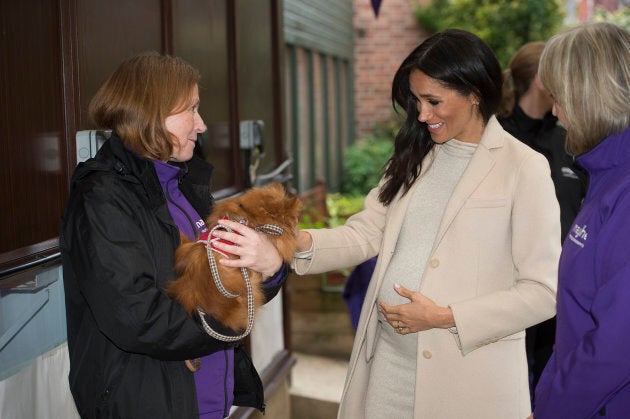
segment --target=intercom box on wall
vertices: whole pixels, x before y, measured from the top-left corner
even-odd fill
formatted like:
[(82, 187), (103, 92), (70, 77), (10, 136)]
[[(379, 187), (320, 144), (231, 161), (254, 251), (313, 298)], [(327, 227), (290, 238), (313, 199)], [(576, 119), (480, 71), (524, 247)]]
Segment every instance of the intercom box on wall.
[(258, 149), (258, 153), (262, 153), (264, 121), (260, 120), (244, 120), (240, 122), (240, 150), (251, 150)]
[(76, 142), (77, 164), (95, 156), (98, 150), (111, 135), (111, 130), (83, 130), (76, 133)]

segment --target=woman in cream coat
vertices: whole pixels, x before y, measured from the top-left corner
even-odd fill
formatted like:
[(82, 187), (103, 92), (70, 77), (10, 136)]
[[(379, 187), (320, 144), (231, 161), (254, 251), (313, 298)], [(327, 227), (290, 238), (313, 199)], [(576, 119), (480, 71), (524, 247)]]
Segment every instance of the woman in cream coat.
[(363, 305), (339, 411), (339, 418), (525, 418), (531, 413), (523, 330), (554, 315), (560, 236), (559, 210), (546, 159), (505, 132), (494, 117), (501, 98), (501, 69), (491, 49), (476, 36), (461, 30), (447, 30), (426, 40), (407, 57), (395, 75), (392, 92), (394, 101), (406, 111), (407, 119), (396, 138), (395, 149), (380, 185), (367, 195), (364, 210), (349, 219), (344, 226), (333, 229), (307, 230), (299, 232), (299, 245), (293, 265), (298, 274), (317, 273), (354, 265), (378, 254), (378, 261)]

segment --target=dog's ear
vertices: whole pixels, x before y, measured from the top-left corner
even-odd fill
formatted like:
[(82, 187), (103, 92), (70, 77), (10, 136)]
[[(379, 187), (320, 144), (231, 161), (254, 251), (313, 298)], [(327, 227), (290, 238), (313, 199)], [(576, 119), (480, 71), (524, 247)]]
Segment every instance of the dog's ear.
[(279, 194), (283, 194), (285, 193), (285, 189), (283, 185), (277, 182), (273, 182), (268, 185), (267, 188), (272, 191)]
[(302, 207), (302, 202), (300, 198), (295, 194), (291, 193), (287, 193), (287, 208), (288, 212), (298, 217)]
[(285, 203), (285, 214), (290, 214), (299, 212), (301, 208), (302, 203), (298, 196), (288, 190), (281, 184), (277, 182), (273, 182), (266, 187), (279, 196), (284, 196), (283, 200)]

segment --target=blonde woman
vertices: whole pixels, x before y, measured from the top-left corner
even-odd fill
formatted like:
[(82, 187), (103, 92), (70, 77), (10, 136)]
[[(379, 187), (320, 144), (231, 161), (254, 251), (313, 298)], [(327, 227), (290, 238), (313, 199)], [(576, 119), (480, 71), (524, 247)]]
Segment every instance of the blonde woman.
[(590, 175), (586, 197), (563, 245), (559, 269), (557, 328), (554, 351), (536, 388), (536, 405), (534, 415), (536, 419), (579, 418), (626, 418), (630, 413), (630, 317), (627, 310), (630, 299), (630, 260), (627, 243), (630, 232), (630, 56), (630, 32), (610, 23), (593, 23), (576, 27), (552, 38), (547, 44), (541, 58), (539, 73), (542, 82), (554, 98), (554, 112), (567, 128), (567, 148)]

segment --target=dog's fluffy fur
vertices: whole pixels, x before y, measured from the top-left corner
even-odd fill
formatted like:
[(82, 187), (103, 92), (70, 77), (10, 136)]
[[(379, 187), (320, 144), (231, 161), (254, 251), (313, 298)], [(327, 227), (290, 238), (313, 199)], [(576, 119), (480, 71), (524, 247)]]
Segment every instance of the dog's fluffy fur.
[[(246, 329), (248, 312), (247, 307), (247, 294), (246, 285), (240, 268), (225, 267), (217, 261), (226, 257), (214, 251), (210, 252), (215, 259), (221, 281), (226, 290), (233, 294), (237, 294), (238, 298), (228, 298), (222, 295), (216, 287), (210, 271), (207, 251), (204, 243), (190, 241), (182, 236), (182, 241), (175, 254), (175, 271), (179, 277), (167, 287), (167, 293), (180, 302), (191, 316), (199, 306), (209, 315), (236, 332)], [(282, 228), (283, 232), (281, 236), (267, 235), (268, 239), (274, 244), (283, 260), (289, 263), (295, 250), (297, 226), (301, 203), (297, 196), (286, 193), (282, 185), (275, 183), (266, 187), (250, 189), (242, 195), (218, 202), (205, 222), (211, 230), (223, 216), (235, 221), (246, 219), (247, 226), (254, 228), (267, 224), (273, 224)], [(248, 269), (254, 293), (254, 305), (256, 309), (266, 302), (261, 286), (262, 274)]]

